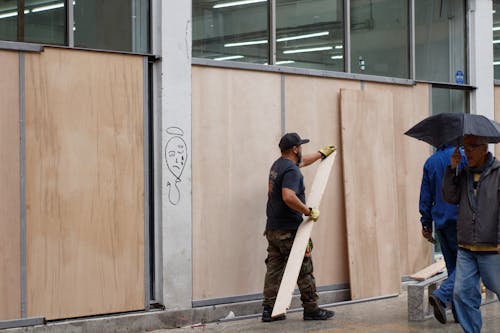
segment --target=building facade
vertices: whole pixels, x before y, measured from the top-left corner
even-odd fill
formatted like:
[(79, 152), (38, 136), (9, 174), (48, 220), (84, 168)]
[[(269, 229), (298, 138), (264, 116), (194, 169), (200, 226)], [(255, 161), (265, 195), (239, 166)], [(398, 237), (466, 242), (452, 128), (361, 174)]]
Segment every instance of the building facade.
[[(500, 98), (495, 98), (500, 54), (496, 38), (500, 30), (500, 1), (328, 0), (195, 0), (191, 1), (131, 0), (90, 1), (0, 0), (0, 157), (0, 199), (0, 299), (0, 319), (15, 326), (30, 323), (30, 318), (56, 320), (122, 313), (205, 309), (260, 301), (265, 269), (266, 243), (263, 236), (268, 168), (278, 154), (277, 142), (283, 133), (293, 130), (312, 140), (305, 151), (332, 143), (340, 149), (322, 205), (322, 220), (315, 226), (315, 273), (320, 291), (337, 294), (337, 300), (375, 297), (399, 293), (401, 279), (432, 262), (432, 248), (419, 236), (418, 199), (422, 166), (430, 151), (426, 145), (404, 136), (403, 132), (427, 115), (440, 112), (470, 112), (500, 119)], [(316, 169), (303, 170), (309, 187)]]

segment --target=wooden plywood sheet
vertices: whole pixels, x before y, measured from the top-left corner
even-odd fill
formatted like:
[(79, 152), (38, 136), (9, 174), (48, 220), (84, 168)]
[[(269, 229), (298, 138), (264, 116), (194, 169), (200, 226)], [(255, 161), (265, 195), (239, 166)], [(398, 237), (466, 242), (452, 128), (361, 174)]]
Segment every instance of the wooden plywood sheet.
[(201, 67), (194, 66), (192, 74), (193, 82), (192, 126), (193, 160), (192, 166), (193, 188), (193, 300), (201, 300), (261, 293), (264, 281), (267, 242), (263, 234), (266, 222), (265, 209), (267, 197), (267, 180), (270, 166), (279, 155), (278, 143), (281, 135), (280, 126), (280, 76), (269, 73)]
[(393, 96), (394, 120), (394, 134), (396, 165), (396, 172), (397, 196), (398, 202), (397, 206), (398, 214), (397, 222), (399, 230), (400, 254), (400, 276), (406, 276), (432, 263), (432, 245), (421, 236), (421, 227), (419, 209), (419, 199), (423, 164), (430, 153), (430, 145), (402, 134), (430, 114), (429, 105), (429, 84), (420, 84), (413, 86), (400, 86), (369, 83), (367, 89), (375, 93), (389, 88)]
[(20, 301), (21, 303), (20, 274), (21, 270), (20, 265), (20, 164), (19, 158), (20, 152), (19, 120), (20, 122), (19, 103), (19, 56), (17, 52), (10, 52), (0, 51), (0, 158), (0, 281), (0, 320), (16, 319), (21, 317)]
[(398, 293), (400, 289), (399, 246), (399, 232), (397, 224), (397, 194), (394, 139), (393, 96), (389, 90), (375, 92), (365, 91), (341, 90), (341, 115), (343, 156), (349, 261), (351, 297), (357, 299)]
[[(286, 131), (297, 132), (303, 137), (312, 140), (302, 148), (304, 154), (316, 151), (321, 147), (328, 144), (333, 144), (338, 148), (336, 157), (340, 162), (342, 158), (340, 111), (340, 92), (341, 88), (360, 89), (360, 84), (356, 81), (293, 75), (284, 75), (284, 83), (285, 112), (284, 117)], [(321, 211), (321, 223), (316, 224), (312, 232), (312, 236), (315, 246), (313, 257), (314, 265), (314, 275), (318, 286), (326, 286), (347, 284), (349, 280), (344, 193), (343, 174), (342, 163), (336, 162), (333, 166), (329, 181), (329, 185), (326, 189), (322, 200), (323, 204)], [(315, 175), (318, 165), (312, 165), (301, 170), (304, 175), (306, 190), (309, 190)]]
[(27, 264), (27, 315), (54, 319), (144, 309), (144, 146), (143, 122), (144, 112), (143, 57), (46, 48), (42, 54), (26, 54), (26, 184)]
[(445, 262), (444, 260), (439, 260), (434, 263), (426, 267), (411, 275), (410, 274), (410, 278), (420, 281), (426, 280), (427, 279), (435, 275), (445, 271), (446, 267)]
[[(290, 305), (293, 293), (299, 274), (308, 242), (310, 238), (313, 227), (316, 223), (308, 218), (304, 217), (304, 221), (300, 225), (297, 231), (287, 262), (273, 309), (272, 316), (274, 317), (285, 314)], [(310, 194), (306, 197), (308, 207), (320, 207), (321, 200), (327, 184), (335, 158), (337, 152), (335, 152), (320, 163), (313, 181)]]

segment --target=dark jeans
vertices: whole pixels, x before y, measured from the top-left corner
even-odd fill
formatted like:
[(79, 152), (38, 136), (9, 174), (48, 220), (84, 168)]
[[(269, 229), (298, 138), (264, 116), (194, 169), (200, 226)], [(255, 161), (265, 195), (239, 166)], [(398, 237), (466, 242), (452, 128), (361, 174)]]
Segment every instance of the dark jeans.
[[(273, 230), (267, 230), (265, 234), (268, 241), (268, 247), (267, 249), (268, 255), (265, 261), (267, 269), (263, 291), (264, 297), (263, 306), (273, 307), (290, 252), (292, 247), (295, 235), (291, 232), (287, 231)], [(303, 309), (308, 312), (317, 309), (317, 301), (318, 297), (316, 290), (315, 279), (313, 275), (313, 265), (311, 257), (304, 257), (297, 281), (300, 292)]]
[(457, 238), (456, 224), (452, 223), (440, 229), (436, 229), (436, 234), (440, 244), (447, 270), (448, 277), (433, 294), (441, 300), (446, 305), (451, 304), (453, 297), (453, 291), (455, 279), (455, 273), (458, 249)]

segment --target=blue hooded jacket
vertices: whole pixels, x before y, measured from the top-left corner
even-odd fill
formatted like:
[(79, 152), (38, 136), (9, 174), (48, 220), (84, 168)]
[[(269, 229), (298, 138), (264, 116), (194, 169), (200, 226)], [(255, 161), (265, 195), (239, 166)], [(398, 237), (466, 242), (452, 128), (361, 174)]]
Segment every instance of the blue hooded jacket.
[[(458, 205), (453, 205), (446, 202), (441, 198), (441, 194), (442, 182), (446, 167), (450, 164), (450, 158), (456, 148), (452, 146), (445, 146), (437, 149), (435, 153), (428, 158), (424, 165), (419, 204), (419, 209), (421, 216), (421, 222), (424, 227), (431, 227), (434, 220), (436, 229), (442, 229), (450, 223), (456, 223), (457, 219)], [(466, 159), (462, 149), (460, 149), (462, 160), (458, 168), (461, 169), (466, 166)]]

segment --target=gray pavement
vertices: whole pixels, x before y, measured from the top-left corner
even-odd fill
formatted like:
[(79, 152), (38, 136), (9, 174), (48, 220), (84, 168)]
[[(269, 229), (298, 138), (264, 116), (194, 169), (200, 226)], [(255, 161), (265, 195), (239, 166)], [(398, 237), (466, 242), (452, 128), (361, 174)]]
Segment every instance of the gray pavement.
[[(254, 333), (279, 332), (296, 333), (300, 332), (315, 333), (340, 333), (355, 332), (378, 333), (421, 332), (443, 332), (447, 333), (456, 332), (463, 332), (459, 324), (454, 323), (451, 313), (448, 314), (448, 323), (443, 325), (433, 318), (420, 322), (408, 322), (407, 317), (407, 302), (406, 292), (398, 296), (380, 300), (328, 307), (336, 312), (335, 318), (324, 321), (302, 321), (302, 312), (288, 313), (286, 320), (269, 323), (262, 323), (259, 316), (249, 319), (225, 321), (203, 325), (192, 325), (182, 328), (154, 331), (154, 333), (221, 332), (236, 332)], [(483, 323), (482, 333), (500, 333), (500, 302), (482, 305)]]

